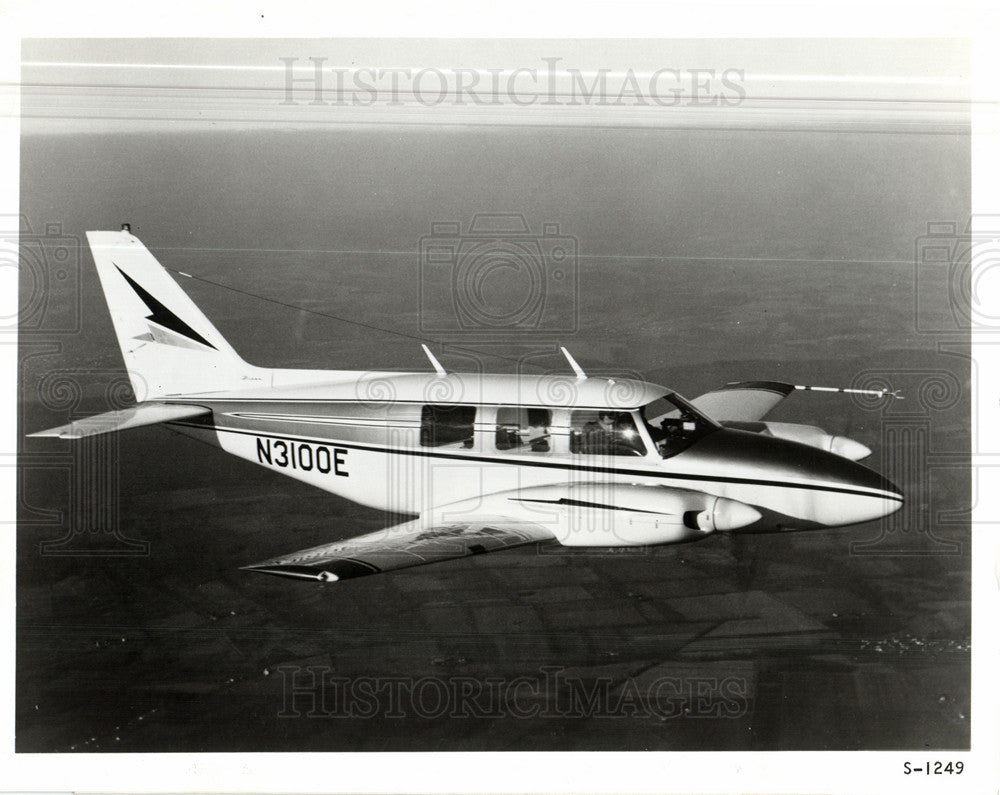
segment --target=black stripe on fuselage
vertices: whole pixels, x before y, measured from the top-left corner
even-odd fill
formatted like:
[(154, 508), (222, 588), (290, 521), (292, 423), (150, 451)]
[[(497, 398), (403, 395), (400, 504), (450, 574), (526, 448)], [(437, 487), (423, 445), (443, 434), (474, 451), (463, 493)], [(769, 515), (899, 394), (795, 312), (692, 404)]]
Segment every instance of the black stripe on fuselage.
[(183, 405), (202, 405), (207, 401), (218, 403), (289, 403), (293, 404), (310, 403), (339, 405), (344, 404), (354, 406), (367, 404), (375, 406), (388, 404), (421, 406), (428, 405), (440, 405), (444, 406), (457, 405), (478, 406), (487, 405), (506, 406), (522, 408), (544, 408), (556, 410), (607, 410), (623, 412), (638, 411), (643, 405), (627, 406), (610, 406), (606, 404), (589, 405), (521, 402), (516, 404), (486, 404), (478, 403), (474, 400), (443, 400), (435, 401), (424, 399), (407, 399), (403, 398), (381, 401), (375, 399), (364, 401), (355, 398), (293, 398), (289, 397), (273, 398), (239, 398), (221, 397), (217, 394), (207, 393), (199, 397), (188, 395), (163, 396), (162, 400), (169, 401)]
[(165, 424), (191, 428), (204, 431), (212, 430), (220, 432), (275, 439), (295, 439), (312, 443), (380, 453), (421, 457), (441, 458), (519, 466), (526, 466), (577, 471), (597, 472), (605, 474), (628, 475), (674, 480), (727, 483), (779, 487), (848, 494), (903, 502), (902, 497), (843, 487), (761, 479), (663, 472), (656, 470), (645, 470), (610, 468), (560, 462), (488, 457), (484, 455), (474, 456), (412, 449), (381, 447), (291, 434), (286, 435), (223, 427), (207, 423), (203, 424), (174, 421)]
[(668, 514), (661, 512), (625, 507), (567, 498), (551, 499), (523, 498), (516, 498), (512, 497), (508, 500), (525, 503), (534, 503), (559, 505), (591, 508), (666, 516), (673, 516), (677, 514)]

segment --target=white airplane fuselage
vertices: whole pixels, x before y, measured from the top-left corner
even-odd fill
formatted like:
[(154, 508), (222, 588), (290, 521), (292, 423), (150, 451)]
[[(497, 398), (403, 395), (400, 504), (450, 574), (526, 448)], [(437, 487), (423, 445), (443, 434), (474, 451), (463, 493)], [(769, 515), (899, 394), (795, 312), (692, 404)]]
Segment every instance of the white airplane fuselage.
[[(518, 493), (517, 502), (559, 522), (559, 543), (576, 546), (639, 545), (694, 539), (711, 530), (744, 529), (762, 532), (839, 526), (874, 520), (898, 509), (903, 498), (891, 483), (867, 467), (815, 447), (721, 426), (672, 456), (662, 457), (642, 420), (640, 406), (671, 390), (643, 382), (468, 374), (377, 374), (384, 399), (369, 396), (374, 375), (341, 373), (349, 377), (337, 383), (182, 397), (176, 401), (211, 407), (212, 415), (171, 423), (177, 430), (219, 446), (228, 453), (367, 506), (395, 513), (423, 514), (439, 506), (488, 500), (490, 495)], [(610, 409), (633, 417), (638, 438), (630, 451), (595, 455), (573, 450), (573, 415), (588, 410)], [(422, 438), (422, 417), (426, 407), (460, 406), (474, 414), (468, 439), (430, 446)], [(498, 444), (503, 425), (498, 414), (530, 408), (549, 413), (545, 448)], [(760, 516), (742, 527), (716, 511), (715, 527), (660, 521), (657, 517), (712, 510), (714, 497), (753, 508)], [(563, 395), (562, 401), (530, 402), (528, 395)]]
[(665, 387), (638, 380), (590, 378), (563, 348), (575, 376), (496, 375), (449, 373), (424, 346), (435, 372), (412, 373), (262, 368), (245, 361), (127, 227), (118, 232), (87, 232), (123, 359), (137, 402), (135, 406), (30, 434), (69, 439), (163, 423), (248, 461), (367, 506), (417, 518), (370, 533), (287, 554), (244, 568), (269, 574), (327, 582), (552, 540), (567, 546), (641, 546), (695, 540), (715, 531), (769, 532), (834, 527), (874, 520), (899, 509), (904, 499), (893, 483), (855, 461), (871, 452), (864, 445), (815, 427), (762, 421), (794, 389), (813, 389), (768, 381), (729, 383), (690, 402)]

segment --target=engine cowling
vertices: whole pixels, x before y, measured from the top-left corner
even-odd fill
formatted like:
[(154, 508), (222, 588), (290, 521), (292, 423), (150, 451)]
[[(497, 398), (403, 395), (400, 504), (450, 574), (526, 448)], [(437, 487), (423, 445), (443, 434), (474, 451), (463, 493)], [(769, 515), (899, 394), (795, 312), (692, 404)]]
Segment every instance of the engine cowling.
[(715, 498), (714, 502), (711, 507), (697, 514), (697, 522), (699, 527), (703, 532), (736, 530), (752, 524), (761, 518), (761, 513), (754, 508), (744, 503), (726, 498)]
[(737, 501), (691, 490), (664, 487), (620, 484), (579, 484), (570, 486), (549, 486), (526, 489), (519, 492), (515, 501), (532, 513), (531, 519), (550, 528), (560, 544), (567, 546), (593, 546), (616, 547), (655, 545), (695, 540), (716, 531), (729, 531), (750, 525), (762, 517), (754, 507)]
[(819, 427), (800, 424), (775, 422), (744, 423), (740, 422), (726, 422), (725, 425), (739, 429), (761, 433), (814, 447), (856, 461), (861, 460), (871, 455), (871, 450), (866, 446), (848, 437), (831, 435)]

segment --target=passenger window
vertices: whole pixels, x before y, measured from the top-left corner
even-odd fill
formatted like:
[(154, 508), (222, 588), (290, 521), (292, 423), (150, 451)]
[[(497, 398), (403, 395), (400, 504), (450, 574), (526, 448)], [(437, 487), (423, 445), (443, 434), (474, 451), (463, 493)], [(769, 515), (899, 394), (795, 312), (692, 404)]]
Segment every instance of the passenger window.
[(613, 455), (642, 456), (646, 454), (646, 450), (630, 413), (610, 410), (582, 410), (571, 412), (570, 452), (589, 455)]
[(545, 409), (512, 407), (500, 407), (497, 411), (497, 421), (495, 443), (497, 449), (502, 451), (513, 450), (520, 452), (550, 452), (549, 428), (551, 420), (551, 412)]
[(433, 447), (452, 446), (458, 448), (473, 448), (476, 407), (468, 406), (440, 405), (425, 405), (422, 409), (421, 416), (420, 445)]

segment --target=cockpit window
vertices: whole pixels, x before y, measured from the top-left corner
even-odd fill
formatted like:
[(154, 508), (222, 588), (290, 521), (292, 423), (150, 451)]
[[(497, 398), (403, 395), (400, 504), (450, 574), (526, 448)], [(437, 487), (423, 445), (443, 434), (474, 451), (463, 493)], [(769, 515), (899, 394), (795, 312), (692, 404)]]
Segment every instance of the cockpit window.
[(572, 412), (571, 419), (570, 449), (572, 453), (595, 455), (619, 455), (642, 456), (646, 454), (645, 446), (636, 428), (634, 420), (630, 413), (610, 410), (580, 410)]
[(670, 393), (644, 406), (640, 412), (647, 429), (661, 457), (666, 458), (677, 454), (707, 434), (719, 428), (719, 424), (702, 413), (677, 393)]
[(498, 450), (505, 451), (544, 453), (550, 451), (550, 439), (549, 428), (551, 421), (551, 413), (548, 409), (516, 407), (499, 407), (497, 411), (495, 445)]

